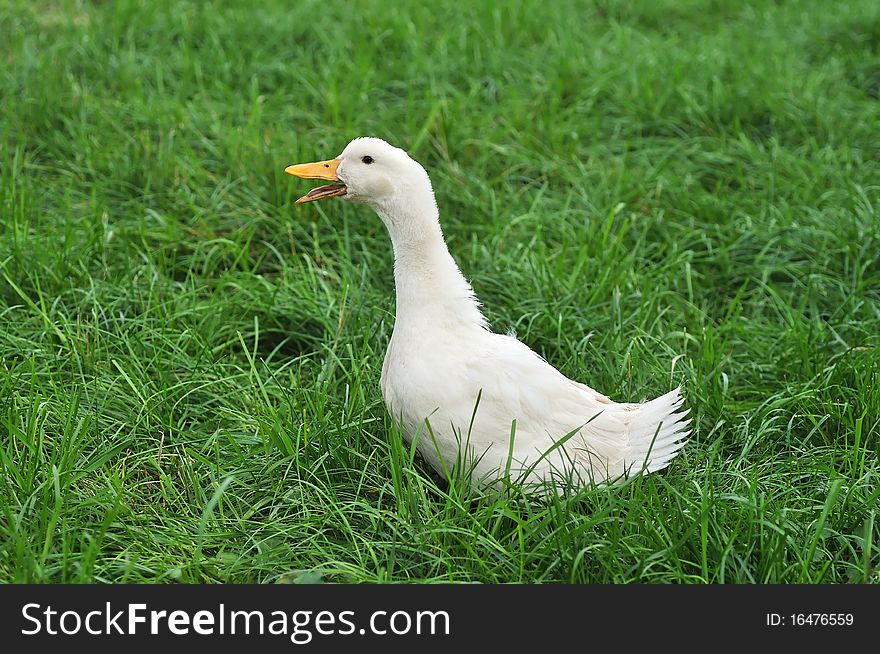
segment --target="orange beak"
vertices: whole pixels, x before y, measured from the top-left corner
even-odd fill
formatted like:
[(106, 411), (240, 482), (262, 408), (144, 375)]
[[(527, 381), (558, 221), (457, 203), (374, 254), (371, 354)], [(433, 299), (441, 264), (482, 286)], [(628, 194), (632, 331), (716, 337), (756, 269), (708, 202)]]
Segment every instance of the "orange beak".
[[(339, 180), (336, 172), (340, 163), (338, 159), (287, 166), (284, 172), (300, 178), (310, 179)], [(307, 194), (297, 199), (295, 204), (315, 201), (346, 194), (346, 188), (344, 182), (316, 187)]]

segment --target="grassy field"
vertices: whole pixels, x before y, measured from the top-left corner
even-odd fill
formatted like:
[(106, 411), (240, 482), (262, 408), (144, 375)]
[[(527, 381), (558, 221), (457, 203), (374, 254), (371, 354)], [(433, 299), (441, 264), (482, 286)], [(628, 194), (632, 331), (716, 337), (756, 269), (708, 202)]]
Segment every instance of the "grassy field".
[[(451, 2), (4, 2), (0, 3), (0, 411), (0, 580), (8, 582), (709, 582), (879, 582), (880, 576), (880, 6), (875, 0), (763, 2), (708, 0), (472, 3)], [(378, 379), (394, 316), (391, 250), (380, 220), (367, 208), (336, 201), (293, 207), (310, 185), (282, 174), (285, 164), (335, 156), (351, 138), (377, 135), (408, 149), (432, 174), (449, 247), (476, 288), (496, 332), (510, 329), (562, 371), (621, 401), (641, 401), (682, 383), (697, 426), (694, 439), (664, 473), (547, 502), (512, 494), (477, 496), (437, 478), (402, 443), (382, 405)]]

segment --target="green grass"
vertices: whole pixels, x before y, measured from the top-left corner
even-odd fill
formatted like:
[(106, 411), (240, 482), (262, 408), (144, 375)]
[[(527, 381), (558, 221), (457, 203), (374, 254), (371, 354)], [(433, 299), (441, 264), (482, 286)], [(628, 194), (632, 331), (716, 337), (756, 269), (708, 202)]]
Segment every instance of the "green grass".
[[(512, 2), (501, 8), (463, 2), (6, 2), (0, 6), (0, 576), (6, 582), (272, 582), (322, 578), (334, 582), (880, 582), (880, 5), (875, 0), (778, 2), (668, 1)], [(511, 330), (561, 370), (622, 401), (641, 401), (683, 382), (695, 418), (696, 436), (668, 471), (547, 503), (518, 494), (475, 496), (436, 477), (403, 445), (383, 407), (378, 381), (394, 311), (391, 250), (382, 225), (369, 209), (336, 201), (292, 207), (308, 186), (282, 173), (286, 164), (335, 156), (353, 136), (377, 135), (408, 149), (432, 175), (450, 248), (481, 297), (495, 331)]]

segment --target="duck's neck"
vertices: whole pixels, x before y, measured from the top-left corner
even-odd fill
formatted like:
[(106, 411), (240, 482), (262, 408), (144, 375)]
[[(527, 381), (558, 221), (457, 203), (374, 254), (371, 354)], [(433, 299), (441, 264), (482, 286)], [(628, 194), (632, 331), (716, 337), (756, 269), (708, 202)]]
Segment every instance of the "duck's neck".
[(472, 289), (449, 252), (440, 227), (438, 210), (432, 194), (419, 202), (411, 202), (404, 206), (398, 205), (375, 207), (391, 235), (394, 254), (394, 270), (396, 297), (396, 311), (395, 330), (410, 328), (420, 330), (430, 326), (448, 329), (487, 329), (487, 324)]

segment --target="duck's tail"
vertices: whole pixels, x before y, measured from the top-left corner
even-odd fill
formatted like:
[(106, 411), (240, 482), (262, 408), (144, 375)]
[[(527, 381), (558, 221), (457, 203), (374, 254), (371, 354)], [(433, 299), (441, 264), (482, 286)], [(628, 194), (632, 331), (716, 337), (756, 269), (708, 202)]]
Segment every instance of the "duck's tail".
[(690, 425), (691, 421), (688, 417), (689, 409), (680, 410), (683, 400), (680, 387), (668, 393), (638, 406), (632, 413), (628, 426), (628, 450), (625, 457), (625, 468), (629, 477), (640, 473), (647, 474), (665, 468), (675, 457), (684, 445), (691, 433)]

